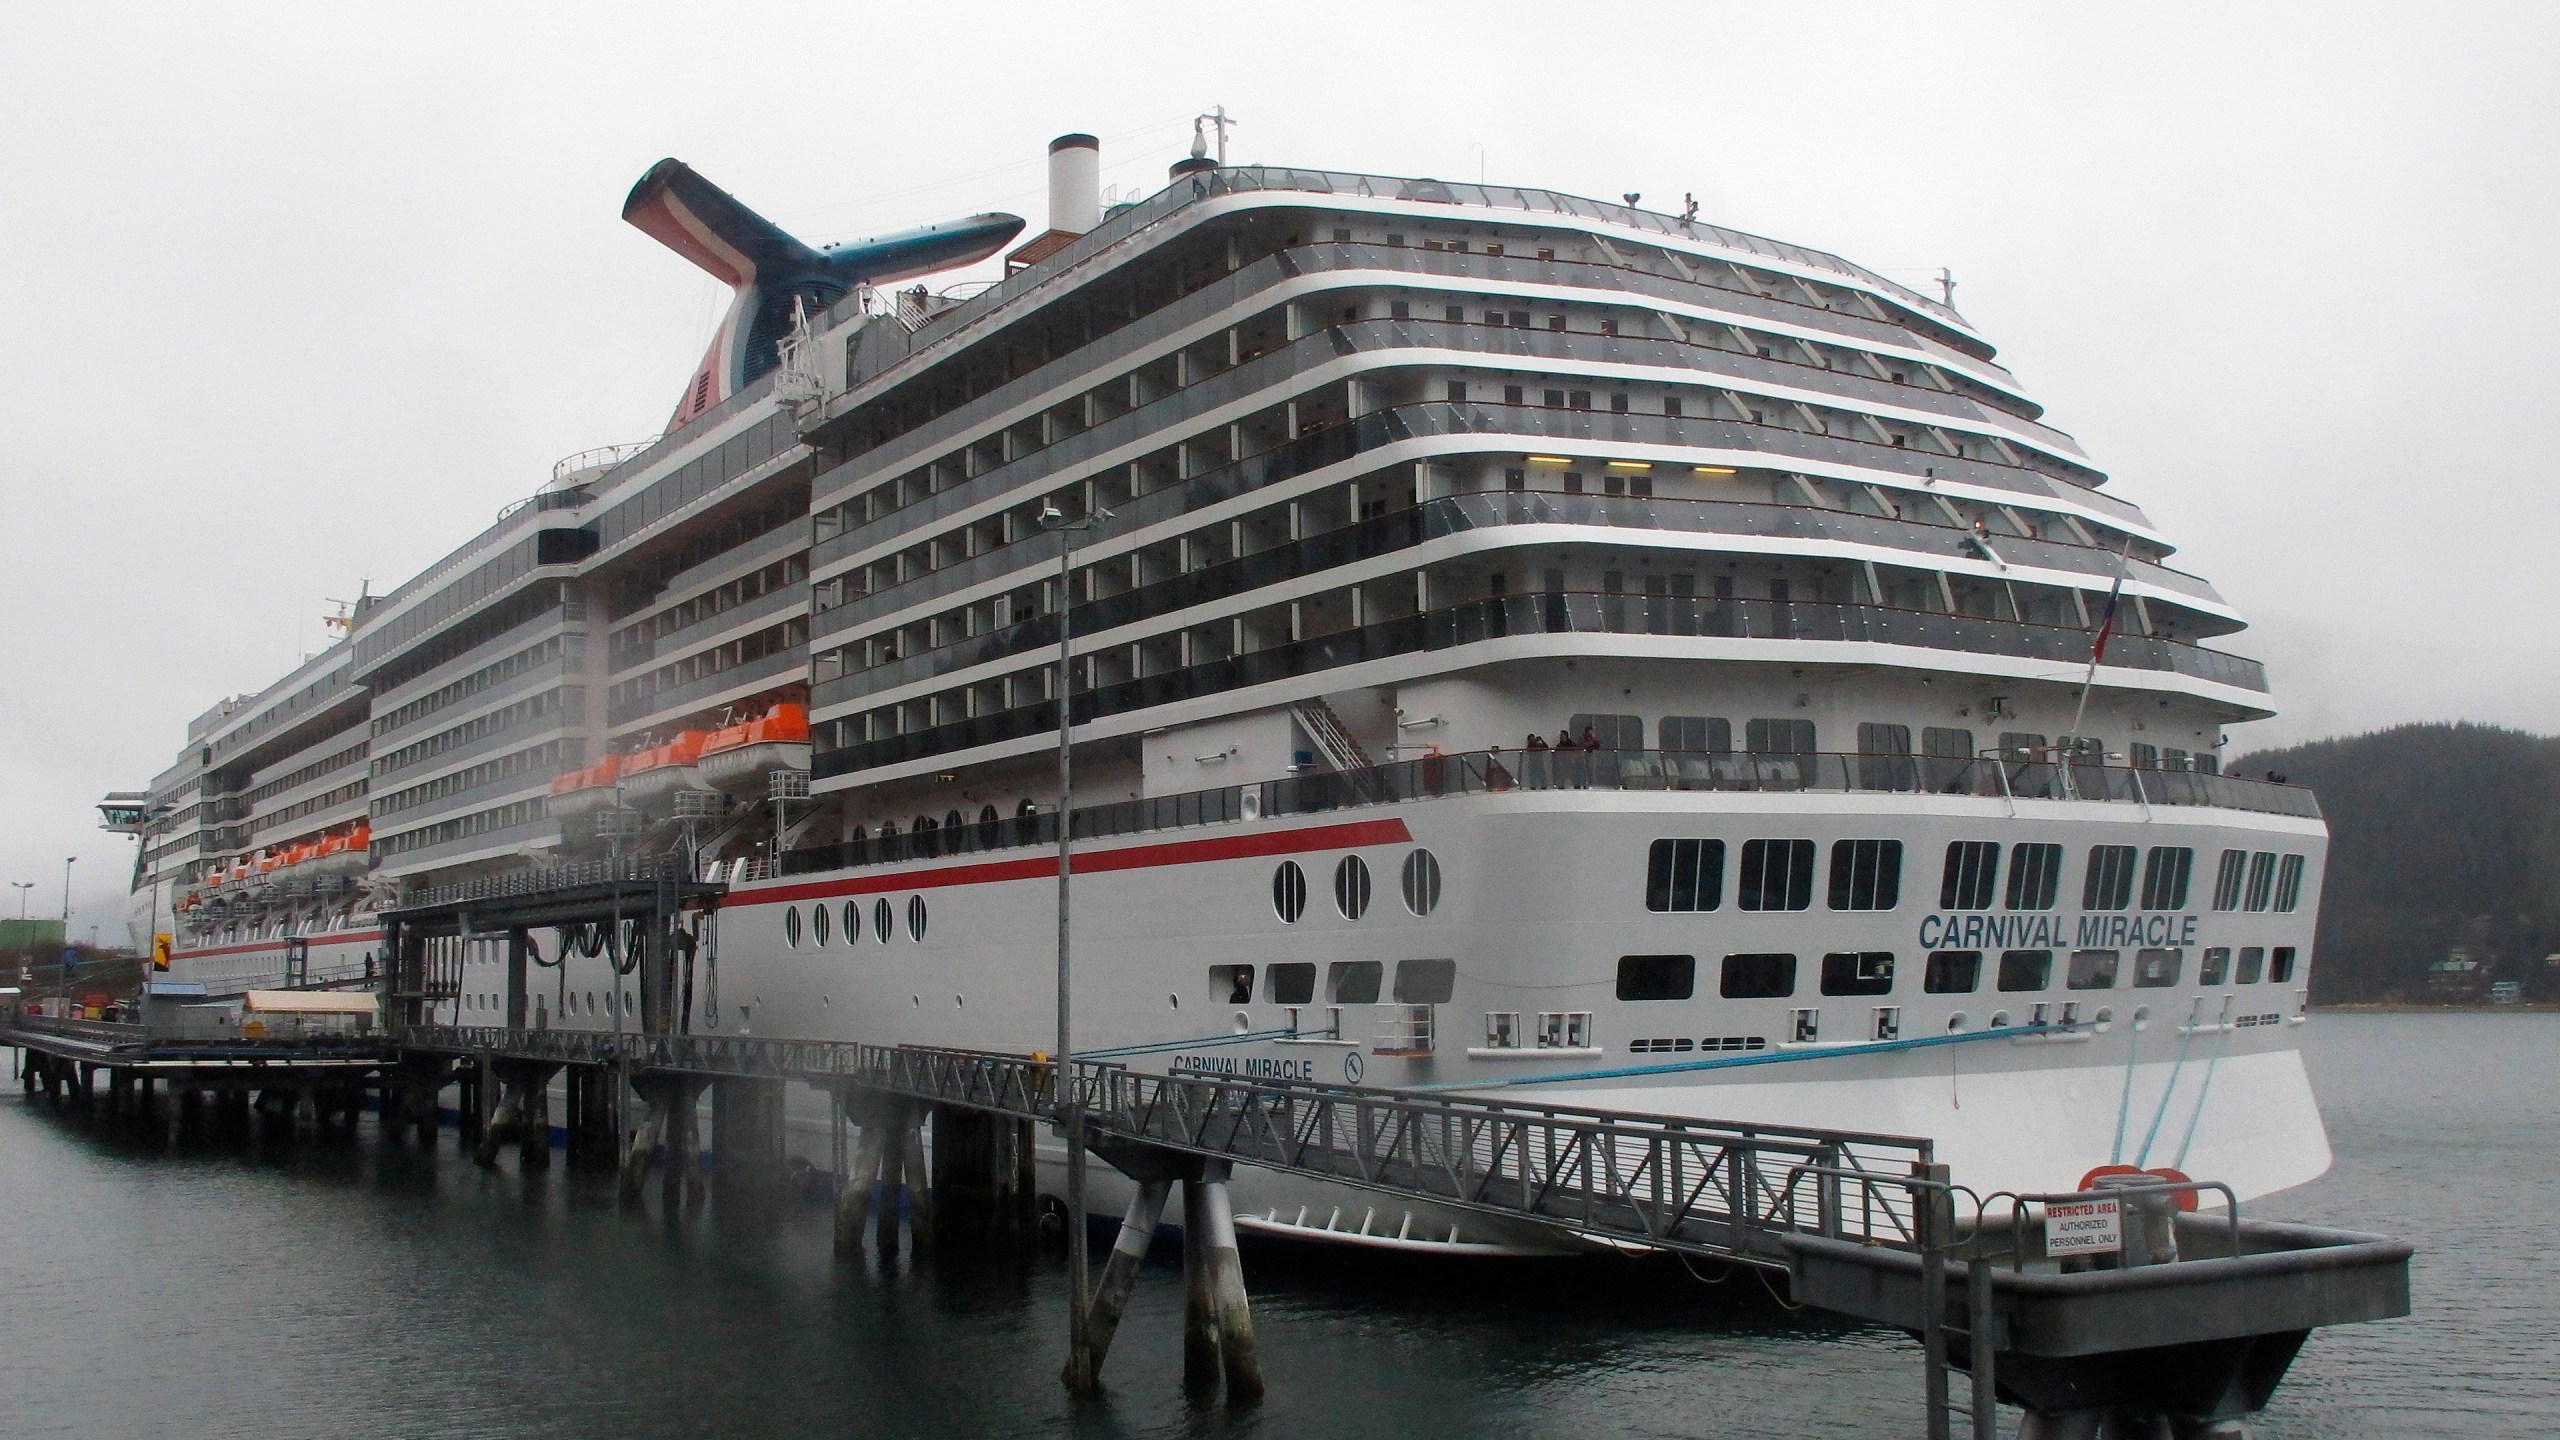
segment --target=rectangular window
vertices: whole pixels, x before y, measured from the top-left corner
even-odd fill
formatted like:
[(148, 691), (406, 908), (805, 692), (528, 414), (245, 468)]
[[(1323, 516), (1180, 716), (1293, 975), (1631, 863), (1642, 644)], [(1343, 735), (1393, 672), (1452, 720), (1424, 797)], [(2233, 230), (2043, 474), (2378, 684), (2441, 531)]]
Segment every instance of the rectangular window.
[(1924, 973), (1924, 990), (1932, 994), (1967, 994), (1979, 989), (1982, 952), (1975, 950), (1934, 951), (1928, 956)]
[(1503, 392), (1504, 404), (1514, 406), (1522, 406), (1525, 402), (1525, 392), (1523, 387), (1518, 385), (1506, 385)]
[(1855, 995), (1882, 995), (1891, 993), (1894, 969), (1894, 956), (1889, 952), (1834, 952), (1824, 956), (1821, 978), (1821, 993), (1832, 996)]
[(1685, 716), (1665, 716), (1658, 723), (1660, 748), (1665, 751), (1697, 753), (1730, 753), (1732, 749), (1730, 721), (1719, 717)]
[(1390, 303), (1391, 318), (1400, 321), (1410, 319), (1410, 301), (1396, 300)]
[(2134, 981), (2136, 988), (2163, 988), (2177, 985), (2183, 969), (2183, 951), (2175, 948), (2145, 948), (2137, 951)]
[(1396, 965), (1392, 994), (1396, 1003), (1410, 1005), (1436, 1005), (1450, 1003), (1454, 988), (1455, 963), (1452, 958), (1398, 960)]
[(2269, 909), (2272, 897), (2276, 855), (2272, 852), (2254, 852), (2249, 856), (2244, 907), (2249, 912), (2261, 912)]
[(1668, 418), (1679, 419), (1682, 415), (1682, 401), (1677, 397), (1666, 397), (1663, 402), (1663, 414)]
[(1895, 909), (1898, 904), (1902, 846), (1899, 840), (1861, 840), (1839, 840), (1832, 845), (1828, 900), (1829, 909), (1838, 910), (1878, 911)]
[(2102, 990), (2114, 988), (2121, 960), (2120, 951), (2112, 949), (2084, 949), (2071, 952), (2066, 981), (2068, 988), (2075, 990)]
[(2154, 911), (2175, 911), (2185, 909), (2193, 862), (2193, 850), (2187, 847), (2155, 846), (2148, 850), (2143, 877), (2141, 909)]
[(2230, 947), (2209, 947), (2204, 951), (2199, 976), (2199, 984), (2207, 987), (2223, 985), (2229, 981), (2231, 952)]
[(2156, 770), (2160, 768), (2158, 747), (2142, 742), (2129, 742), (2127, 751), (2130, 768), (2142, 770)]
[(1689, 1000), (1694, 995), (1695, 961), (1693, 956), (1683, 955), (1633, 955), (1621, 957), (1618, 963), (1615, 993), (1620, 1002)]
[(1610, 401), (1611, 412), (1620, 414), (1629, 413), (1631, 401), (1631, 397), (1625, 392), (1613, 392)]
[(1445, 383), (1444, 396), (1447, 403), (1462, 404), (1467, 400), (1467, 387), (1464, 381), (1451, 380)]
[(2021, 843), (2012, 847), (2005, 902), (2009, 910), (2039, 911), (2052, 909), (2056, 901), (2063, 856), (2062, 846), (2054, 843)]
[(2239, 907), (2248, 854), (2245, 850), (2227, 849), (2220, 854), (2212, 909), (2219, 911), (2232, 911)]
[(1254, 967), (1249, 964), (1209, 966), (1210, 985), (1213, 996), (1222, 997), (1214, 1002), (1235, 1005), (1251, 1004), (1254, 985)]
[(1911, 739), (1909, 726), (1871, 722), (1858, 725), (1858, 785), (1860, 789), (1907, 792), (1917, 788), (1917, 771), (1911, 759)]
[(1998, 989), (2003, 992), (2031, 992), (2044, 990), (2050, 986), (2053, 954), (2049, 949), (2003, 951), (1998, 974)]
[[(1530, 315), (1528, 311), (1522, 310), (1509, 311), (1509, 323), (1512, 327), (1525, 329), (1530, 327)], [(1488, 247), (1488, 254), (1499, 254), (1499, 247)]]
[(2240, 949), (2234, 984), (2257, 984), (2263, 976), (2265, 965), (2265, 947), (2250, 946)]
[(1747, 840), (1742, 848), (1738, 895), (1740, 909), (1758, 911), (1794, 911), (1809, 908), (1815, 859), (1815, 843), (1808, 839), (1766, 840)]
[(1645, 748), (1643, 722), (1640, 716), (1580, 713), (1570, 716), (1569, 732), (1578, 739), (1586, 730), (1590, 731), (1600, 748), (1606, 750), (1641, 750)]
[(1813, 721), (1789, 719), (1752, 719), (1746, 723), (1746, 751), (1752, 754), (1815, 754), (1815, 727)]
[(1773, 998), (1791, 996), (1795, 990), (1796, 955), (1780, 953), (1744, 953), (1724, 956), (1722, 963), (1719, 992), (1723, 998)]
[(1444, 318), (1449, 324), (1463, 324), (1463, 307), (1453, 305), (1445, 307)]
[(1942, 875), (1940, 909), (1950, 911), (1976, 911), (1989, 909), (1993, 903), (2000, 848), (1998, 842), (1956, 841), (1948, 843)]
[(1383, 964), (1377, 961), (1335, 961), (1328, 965), (1328, 1003), (1340, 1005), (1373, 1004), (1377, 1002), (1383, 976)]
[(2083, 909), (2095, 911), (2113, 911), (2126, 909), (2130, 903), (2138, 853), (2136, 847), (2119, 845), (2091, 846), (2084, 882)]
[(1317, 967), (1311, 962), (1279, 962), (1268, 966), (1267, 973), (1270, 1000), (1276, 1005), (1297, 1006), (1312, 1004)]
[(2290, 913), (2299, 909), (2306, 857), (2296, 854), (2282, 855), (2279, 865), (2273, 909), (2279, 912)]
[(1656, 839), (1649, 848), (1645, 907), (1654, 912), (1687, 913), (1714, 911), (1720, 907), (1725, 848), (1722, 839)]
[(2297, 952), (2296, 947), (2283, 946), (2273, 949), (2268, 971), (2269, 982), (2278, 984), (2290, 983), (2294, 976)]

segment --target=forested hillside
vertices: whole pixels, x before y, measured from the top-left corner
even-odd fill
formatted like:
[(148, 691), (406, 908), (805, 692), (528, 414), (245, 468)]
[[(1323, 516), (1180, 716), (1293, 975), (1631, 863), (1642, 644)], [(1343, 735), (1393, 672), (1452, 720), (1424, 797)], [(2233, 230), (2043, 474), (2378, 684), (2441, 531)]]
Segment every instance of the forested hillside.
[(2316, 790), (2333, 834), (2312, 976), (2315, 1002), (2431, 1000), (2426, 968), (2458, 946), (2490, 964), (2489, 978), (2521, 981), (2530, 999), (2560, 1001), (2560, 972), (2543, 959), (2560, 948), (2560, 740), (2481, 724), (2412, 725), (2252, 754), (2230, 763), (2231, 772), (2255, 777), (2272, 770)]

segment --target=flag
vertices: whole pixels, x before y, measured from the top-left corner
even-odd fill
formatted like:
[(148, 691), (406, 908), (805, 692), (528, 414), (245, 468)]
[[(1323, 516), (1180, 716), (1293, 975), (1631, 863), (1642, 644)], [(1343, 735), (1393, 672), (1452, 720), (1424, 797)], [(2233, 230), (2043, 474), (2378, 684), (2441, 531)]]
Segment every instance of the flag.
[(2101, 661), (2117, 620), (2124, 580), (2120, 573), (2112, 586), (2093, 642), (2092, 665)]

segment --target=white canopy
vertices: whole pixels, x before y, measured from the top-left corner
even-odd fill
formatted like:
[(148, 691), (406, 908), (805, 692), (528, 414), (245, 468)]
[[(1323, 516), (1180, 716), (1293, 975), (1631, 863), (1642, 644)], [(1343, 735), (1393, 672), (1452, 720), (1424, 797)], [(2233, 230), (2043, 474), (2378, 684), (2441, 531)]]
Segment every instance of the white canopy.
[(308, 991), (250, 990), (241, 994), (245, 1009), (253, 1013), (274, 1013), (379, 1015), (379, 1000), (375, 993), (360, 991)]

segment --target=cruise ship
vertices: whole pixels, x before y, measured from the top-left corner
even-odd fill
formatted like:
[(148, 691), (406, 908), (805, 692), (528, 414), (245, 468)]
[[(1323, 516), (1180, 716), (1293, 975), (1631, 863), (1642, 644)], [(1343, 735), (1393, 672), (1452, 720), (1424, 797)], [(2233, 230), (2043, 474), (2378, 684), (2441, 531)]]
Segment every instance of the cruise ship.
[[(579, 455), (423, 574), (357, 606), (325, 653), (192, 721), (176, 764), (107, 810), (142, 841), (131, 920), (207, 988), (382, 984), (414, 1019), (1045, 1050), (1054, 1034), (1060, 728), (1071, 731), (1076, 1051), (1155, 1068), (1448, 1089), (1665, 1113), (1925, 1136), (1973, 1189), (2069, 1189), (2096, 1167), (2175, 1168), (2256, 1196), (2321, 1174), (2329, 1148), (2298, 1051), (2327, 832), (2307, 790), (2221, 773), (2225, 726), (2272, 713), (2263, 666), (2219, 647), (2244, 621), (2032, 398), (1952, 305), (1829, 254), (1639, 207), (1529, 188), (1223, 162), (1198, 145), (1153, 195), (1106, 205), (1092, 136), (1052, 143), (1046, 228), (994, 213), (821, 247), (794, 238), (674, 159), (640, 179), (624, 218), (736, 292), (661, 436)], [(537, 936), (535, 984), (511, 1016), (503, 945), (454, 940), (394, 984), (381, 913), (634, 856), (677, 867), (716, 897), (684, 919), (682, 993), (636, 994), (629, 923)], [(1279, 1177), (1241, 1177), (1238, 1207), (1283, 1230), (1311, 1212)], [(1002, 279), (936, 290), (926, 277), (1001, 256)], [(1411, 1215), (1343, 1242), (1419, 1245)]]

